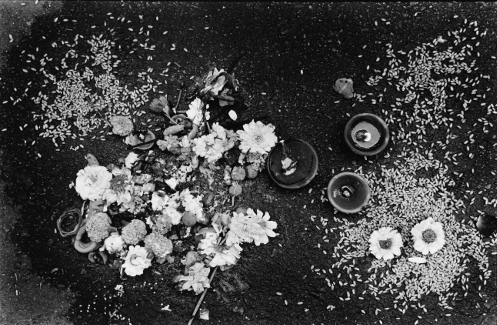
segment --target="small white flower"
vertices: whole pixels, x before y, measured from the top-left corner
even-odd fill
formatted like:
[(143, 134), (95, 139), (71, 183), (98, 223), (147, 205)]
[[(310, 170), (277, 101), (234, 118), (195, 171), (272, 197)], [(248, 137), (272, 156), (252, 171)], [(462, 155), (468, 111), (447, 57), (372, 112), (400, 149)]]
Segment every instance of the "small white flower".
[(191, 120), (193, 124), (200, 125), (203, 117), (203, 111), (204, 105), (203, 101), (199, 98), (198, 97), (189, 104), (189, 108), (186, 112), (187, 117)]
[(165, 181), (165, 182), (170, 188), (174, 190), (179, 183), (175, 178), (171, 178)]
[(393, 259), (395, 254), (397, 256), (401, 254), (400, 248), (403, 247), (402, 239), (400, 234), (395, 230), (390, 227), (382, 227), (372, 233), (369, 240), (370, 244), (369, 251), (378, 259), (384, 258), (382, 259), (386, 260)]
[(117, 233), (112, 233), (111, 235), (104, 240), (104, 245), (99, 249), (102, 251), (106, 249), (110, 254), (118, 253), (119, 252), (123, 249), (125, 244), (124, 241), (121, 236)]
[(426, 255), (429, 253), (433, 254), (443, 247), (445, 243), (445, 238), (442, 223), (434, 221), (432, 217), (429, 217), (416, 225), (412, 228), (411, 232), (414, 243), (414, 249), (420, 252), (424, 255)]
[(135, 163), (138, 159), (138, 154), (134, 153), (135, 152), (130, 152), (126, 158), (125, 159), (125, 164), (126, 168), (131, 169)]
[(125, 258), (125, 262), (122, 267), (125, 271), (128, 276), (134, 276), (143, 274), (143, 270), (151, 266), (151, 259), (147, 258), (148, 253), (145, 248), (137, 245), (138, 246), (130, 246), (127, 254)]

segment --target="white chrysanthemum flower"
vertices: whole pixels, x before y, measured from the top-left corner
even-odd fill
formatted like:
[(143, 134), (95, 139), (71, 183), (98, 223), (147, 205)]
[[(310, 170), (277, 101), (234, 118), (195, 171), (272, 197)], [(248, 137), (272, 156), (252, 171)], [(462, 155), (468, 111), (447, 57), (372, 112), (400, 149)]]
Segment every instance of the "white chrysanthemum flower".
[(414, 243), (414, 249), (422, 253), (423, 255), (427, 255), (429, 253), (433, 254), (443, 247), (445, 243), (445, 238), (442, 223), (438, 222), (434, 222), (433, 218), (430, 217), (417, 224), (412, 228), (411, 232)]
[(400, 248), (403, 247), (403, 244), (401, 236), (398, 232), (390, 227), (382, 227), (372, 233), (369, 240), (370, 244), (369, 251), (378, 259), (384, 258), (382, 259), (386, 260), (393, 259), (395, 254), (398, 257), (401, 253)]
[(277, 142), (277, 137), (274, 133), (275, 127), (271, 124), (266, 125), (259, 121), (255, 123), (253, 119), (250, 123), (243, 125), (243, 130), (237, 130), (240, 140), (240, 150), (245, 153), (250, 152), (263, 154), (267, 153), (274, 147)]
[(79, 193), (82, 199), (94, 201), (102, 198), (103, 193), (109, 188), (111, 184), (112, 174), (108, 171), (106, 167), (100, 166), (91, 165), (86, 167), (78, 172), (75, 186), (75, 190)]

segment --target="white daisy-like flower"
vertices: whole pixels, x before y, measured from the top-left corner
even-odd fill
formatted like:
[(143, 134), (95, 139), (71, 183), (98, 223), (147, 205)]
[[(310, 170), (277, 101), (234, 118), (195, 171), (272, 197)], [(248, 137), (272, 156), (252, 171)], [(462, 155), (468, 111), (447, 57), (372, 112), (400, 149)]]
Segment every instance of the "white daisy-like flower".
[(400, 248), (403, 247), (402, 237), (398, 232), (390, 227), (382, 227), (372, 233), (369, 240), (370, 244), (369, 251), (378, 259), (384, 258), (382, 259), (387, 260), (392, 259), (396, 256), (399, 256), (401, 253)]
[(445, 243), (445, 239), (443, 227), (441, 222), (435, 222), (432, 217), (429, 217), (414, 226), (411, 230), (412, 237), (414, 242), (414, 249), (420, 252), (424, 255), (427, 255), (429, 253), (433, 254), (439, 250), (443, 247)]
[(253, 119), (250, 123), (243, 125), (243, 130), (237, 130), (240, 140), (240, 150), (245, 153), (249, 152), (256, 153), (264, 154), (270, 151), (272, 147), (274, 147), (277, 141), (277, 137), (274, 133), (275, 127), (271, 124), (266, 125), (259, 121), (255, 122)]
[(254, 219), (261, 227), (265, 231), (265, 235), (261, 236), (260, 240), (253, 239), (257, 247), (261, 243), (265, 244), (268, 243), (269, 239), (268, 237), (276, 237), (278, 234), (272, 231), (277, 228), (277, 223), (274, 221), (270, 221), (270, 216), (268, 212), (263, 212), (257, 209), (257, 214), (252, 208), (248, 208), (246, 213)]

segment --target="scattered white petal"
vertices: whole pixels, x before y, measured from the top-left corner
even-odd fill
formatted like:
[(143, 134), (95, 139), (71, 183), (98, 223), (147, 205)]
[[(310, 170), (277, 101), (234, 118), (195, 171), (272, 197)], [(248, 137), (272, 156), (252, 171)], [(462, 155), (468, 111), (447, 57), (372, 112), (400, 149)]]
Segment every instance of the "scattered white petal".
[(230, 110), (228, 114), (231, 119), (235, 121), (237, 120), (237, 115), (235, 111), (231, 110)]
[(428, 261), (425, 258), (421, 257), (411, 257), (407, 259), (411, 262), (422, 264), (422, 263), (426, 263)]

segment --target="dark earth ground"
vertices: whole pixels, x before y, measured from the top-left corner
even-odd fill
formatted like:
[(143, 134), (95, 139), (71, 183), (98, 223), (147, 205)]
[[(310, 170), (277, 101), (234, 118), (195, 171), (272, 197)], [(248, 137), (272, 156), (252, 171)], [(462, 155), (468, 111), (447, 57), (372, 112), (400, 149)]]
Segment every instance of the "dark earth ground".
[[(19, 128), (29, 121), (33, 103), (26, 100), (13, 107), (8, 97), (19, 97), (31, 76), (20, 72), (28, 65), (21, 51), (32, 52), (35, 46), (54, 55), (63, 55), (50, 47), (51, 43), (62, 37), (69, 39), (76, 34), (103, 34), (122, 46), (120, 80), (129, 85), (137, 82), (128, 72), (143, 71), (150, 67), (162, 70), (169, 61), (178, 63), (171, 65), (166, 93), (175, 95), (181, 81), (189, 82), (191, 76), (201, 76), (212, 65), (225, 68), (243, 50), (247, 51), (235, 70), (245, 92), (248, 118), (268, 114), (280, 138), (301, 138), (314, 146), (320, 159), (319, 172), (315, 179), (303, 189), (291, 191), (276, 187), (265, 172), (250, 184), (240, 203), (267, 211), (277, 223), (280, 235), (264, 246), (245, 248), (238, 264), (230, 271), (216, 276), (213, 287), (222, 280), (234, 284), (235, 290), (225, 293), (210, 289), (203, 304), (210, 310), (211, 321), (195, 321), (211, 324), (415, 324), (496, 324), (496, 275), (478, 292), (478, 279), (473, 280), (467, 298), (455, 302), (450, 316), (437, 306), (435, 296), (424, 299), (428, 313), (410, 309), (403, 315), (392, 309), (376, 315), (375, 309), (389, 306), (387, 300), (341, 301), (309, 267), (319, 264), (324, 256), (315, 248), (322, 235), (310, 219), (311, 215), (328, 217), (334, 214), (328, 202), (320, 203), (320, 192), (337, 170), (369, 163), (347, 150), (341, 132), (349, 116), (365, 111), (380, 114), (381, 107), (342, 99), (331, 89), (335, 79), (343, 77), (352, 78), (358, 94), (372, 91), (365, 83), (371, 74), (365, 67), (376, 65), (376, 57), (384, 57), (386, 42), (406, 51), (459, 28), (465, 19), (478, 21), (479, 28), (490, 30), (479, 46), (478, 65), (483, 73), (490, 75), (487, 98), (495, 98), (497, 74), (492, 56), (497, 52), (497, 9), (494, 3), (280, 3), (66, 2), (60, 13), (42, 17), (31, 25), (31, 33), (8, 53), (8, 61), (1, 75), (2, 126), (2, 175), (11, 202), (21, 216), (12, 230), (0, 229), (2, 236), (9, 237), (20, 249), (12, 263), (31, 264), (32, 273), (25, 271), (34, 301), (50, 296), (46, 282), (61, 290), (68, 301), (75, 296), (67, 312), (67, 319), (75, 324), (128, 324), (108, 315), (115, 310), (133, 324), (186, 324), (198, 298), (190, 292), (179, 292), (174, 289), (166, 266), (155, 266), (140, 277), (121, 280), (117, 270), (92, 264), (73, 249), (70, 241), (54, 233), (56, 219), (67, 207), (81, 206), (81, 199), (67, 187), (85, 163), (83, 155), (88, 152), (95, 154), (103, 166), (114, 162), (126, 153), (125, 145), (116, 137), (107, 137), (106, 141), (84, 141), (84, 151), (69, 151), (70, 144), (55, 149), (50, 141), (42, 141), (31, 128)], [(475, 147), (473, 159), (463, 158), (454, 171), (475, 169), (474, 174), (466, 173), (453, 190), (459, 196), (464, 195), (462, 185), (467, 182), (477, 190), (489, 186), (489, 197), (495, 197), (496, 180), (490, 173), (495, 170), (495, 130), (489, 133), (475, 132), (475, 143), (484, 146), (484, 151)], [(53, 324), (46, 315), (32, 320), (15, 319), (12, 311), (20, 310), (15, 297), (14, 275), (3, 276), (2, 291), (9, 290), (10, 304), (2, 302), (3, 324)], [(126, 34), (129, 27), (139, 28), (153, 24), (150, 34), (151, 43), (158, 45), (154, 61), (128, 54), (135, 36)], [(479, 210), (495, 214), (495, 210), (477, 200), (469, 214)], [(108, 11), (131, 20), (128, 25), (109, 19)], [(124, 295), (117, 298), (114, 286), (124, 284)], [(491, 255), (490, 266), (496, 271), (496, 255)], [(37, 294), (33, 284), (43, 280), (42, 288)], [(477, 110), (466, 113), (469, 119), (477, 117)], [(393, 157), (398, 150), (392, 144), (388, 150)], [(490, 296), (485, 305), (478, 293)], [(378, 156), (372, 160), (379, 163), (388, 160)], [(168, 304), (172, 312), (160, 310)], [(176, 44), (176, 51), (169, 50), (172, 43)], [(333, 311), (326, 310), (329, 305), (336, 306)], [(108, 34), (112, 26), (117, 33)], [(461, 129), (461, 136), (470, 129)]]

